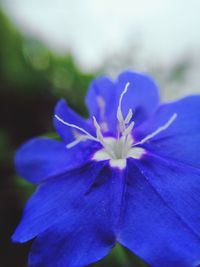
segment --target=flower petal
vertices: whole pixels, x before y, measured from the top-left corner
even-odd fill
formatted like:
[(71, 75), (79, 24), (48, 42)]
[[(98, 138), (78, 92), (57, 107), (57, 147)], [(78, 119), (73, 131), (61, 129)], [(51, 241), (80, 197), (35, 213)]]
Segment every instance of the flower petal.
[(97, 120), (101, 125), (106, 123), (109, 130), (112, 130), (116, 128), (116, 107), (119, 100), (117, 97), (116, 87), (113, 81), (111, 81), (108, 77), (104, 76), (102, 76), (92, 81), (86, 96), (86, 104), (90, 113), (90, 117), (95, 116)]
[(117, 108), (119, 103), (119, 98), (127, 83), (130, 82), (129, 88), (127, 92), (124, 96), (122, 103), (122, 111), (124, 116), (126, 116), (130, 108), (132, 108), (134, 112), (134, 121), (138, 124), (142, 122), (154, 112), (159, 102), (159, 98), (157, 86), (153, 80), (149, 76), (129, 71), (127, 71), (120, 74), (116, 82), (112, 82), (108, 77), (104, 76), (97, 79), (92, 82), (87, 94), (86, 99), (86, 103), (90, 112), (90, 116), (95, 116), (99, 122), (103, 123), (107, 122), (108, 129), (112, 131), (116, 130), (117, 124), (117, 120), (116, 116), (117, 112)]
[(199, 175), (190, 172), (182, 169), (177, 166), (170, 167), (171, 165), (155, 160), (153, 170), (150, 158), (147, 164), (137, 161), (134, 164), (139, 164), (140, 169), (133, 165), (133, 161), (129, 161), (127, 186), (125, 199), (124, 210), (121, 216), (122, 220), (121, 227), (121, 231), (118, 239), (120, 243), (133, 251), (153, 267), (172, 267), (177, 266), (186, 267), (199, 265), (200, 257), (200, 232), (196, 230), (197, 222), (200, 218), (198, 214), (200, 199), (197, 190), (199, 191), (200, 183), (197, 182)]
[(158, 106), (160, 99), (159, 94), (158, 87), (154, 80), (149, 76), (145, 74), (134, 72), (129, 71), (125, 71), (120, 74), (118, 78), (117, 85), (118, 97), (124, 89), (127, 82), (131, 83), (130, 84), (127, 92), (124, 96), (122, 103), (122, 111), (125, 117), (131, 107), (133, 111), (133, 119), (137, 125), (141, 123), (145, 120), (155, 111)]
[(84, 164), (89, 160), (94, 148), (92, 145), (88, 146), (88, 142), (79, 145), (73, 148), (69, 149), (66, 148), (64, 143), (50, 139), (46, 138), (35, 138), (22, 145), (16, 154), (15, 162), (17, 173), (24, 178), (33, 183), (40, 183), (46, 179), (52, 177), (56, 176), (62, 173), (73, 169), (79, 167)]
[(191, 229), (195, 233), (200, 236), (200, 215), (199, 211), (200, 203), (200, 170), (194, 169), (187, 166), (179, 163), (175, 161), (166, 160), (159, 157), (149, 155), (145, 160), (136, 162), (137, 165), (144, 175), (162, 198)]
[(92, 214), (90, 214), (90, 222), (84, 219), (83, 217), (83, 221), (78, 224), (74, 224), (72, 228), (66, 227), (67, 221), (63, 221), (51, 228), (44, 233), (39, 236), (34, 242), (32, 246), (29, 258), (29, 263), (31, 267), (53, 267), (57, 266), (78, 267), (82, 267), (92, 263), (98, 261), (107, 255), (114, 245), (115, 241), (114, 237), (108, 232), (102, 228), (100, 229), (96, 226), (98, 225)]
[[(96, 229), (103, 227), (105, 230), (111, 233), (113, 231), (113, 221), (116, 217), (116, 208), (119, 204), (120, 178), (101, 163), (93, 163), (83, 168), (54, 179), (48, 180), (48, 182), (41, 185), (29, 201), (26, 206), (22, 220), (13, 236), (13, 240), (17, 242), (25, 242), (31, 239), (37, 235), (43, 232), (50, 227), (59, 223), (64, 218), (66, 218), (65, 227), (74, 227), (75, 224), (86, 224), (93, 223), (96, 219)], [(110, 229), (106, 230), (106, 226)]]
[[(47, 267), (55, 267), (59, 261), (60, 266), (77, 267), (85, 266), (99, 260), (106, 255), (115, 244), (115, 226), (118, 219), (121, 190), (121, 183), (122, 181), (118, 175), (108, 168), (106, 168), (100, 172), (97, 178), (97, 184), (93, 186), (93, 189), (83, 196), (77, 196), (80, 200), (79, 205), (74, 208), (71, 214), (67, 216), (55, 225), (39, 236), (34, 243), (31, 252), (29, 261), (31, 266), (36, 267), (42, 266)], [(106, 183), (105, 181), (105, 177), (107, 177)]]
[[(91, 133), (93, 133), (93, 132), (89, 124), (89, 123), (80, 116), (77, 114), (71, 109), (69, 107), (65, 101), (66, 100), (61, 99), (57, 104), (55, 108), (55, 115), (59, 116), (61, 119), (71, 124), (78, 126)], [(56, 118), (54, 116), (53, 120), (54, 126), (56, 130), (59, 134), (65, 143), (69, 143), (73, 141), (75, 138), (73, 132), (74, 129), (73, 128), (66, 125), (65, 125)]]
[(199, 120), (200, 116), (200, 96), (193, 96), (187, 97), (181, 100), (160, 106), (152, 118), (136, 129), (135, 136), (136, 139), (139, 140), (151, 133), (167, 122), (174, 113), (177, 113), (177, 117), (173, 123), (164, 131), (160, 133), (143, 145), (146, 149), (160, 156), (181, 162), (187, 164), (196, 168), (200, 168), (199, 154), (200, 132), (200, 124)]
[(52, 179), (46, 181), (46, 182), (39, 186), (35, 193), (33, 194), (27, 203), (24, 212), (23, 217), (13, 236), (13, 240), (17, 242), (25, 242), (33, 238), (37, 235), (42, 232), (62, 218), (64, 214), (70, 212), (70, 205), (75, 205), (90, 187), (100, 170), (102, 165), (95, 164), (94, 168), (91, 168), (91, 165), (87, 165), (81, 169), (61, 175)]

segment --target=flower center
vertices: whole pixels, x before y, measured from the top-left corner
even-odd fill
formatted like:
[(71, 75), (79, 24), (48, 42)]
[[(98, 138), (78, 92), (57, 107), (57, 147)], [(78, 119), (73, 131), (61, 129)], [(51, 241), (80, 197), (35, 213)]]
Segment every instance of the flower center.
[[(92, 140), (101, 144), (102, 148), (95, 152), (92, 159), (98, 161), (109, 160), (111, 167), (117, 167), (121, 169), (126, 168), (126, 159), (130, 157), (130, 158), (139, 159), (146, 153), (145, 149), (139, 146), (143, 144), (161, 132), (165, 130), (173, 123), (177, 116), (175, 112), (167, 122), (152, 133), (148, 135), (139, 142), (135, 142), (132, 136), (132, 131), (135, 123), (132, 119), (133, 115), (132, 109), (130, 109), (125, 117), (123, 116), (121, 107), (123, 98), (127, 91), (129, 87), (130, 83), (128, 82), (120, 96), (116, 116), (118, 121), (117, 130), (117, 138), (109, 137), (104, 137), (102, 133), (101, 127), (93, 115), (93, 123), (96, 130), (96, 137), (91, 135), (91, 134), (82, 128), (76, 125), (69, 123), (65, 121), (57, 115), (54, 116), (62, 123), (74, 129), (74, 134), (75, 140), (66, 146), (69, 149), (81, 142), (87, 140)], [(105, 105), (103, 98), (101, 98), (101, 105), (99, 105), (99, 109), (104, 109)], [(101, 114), (104, 114), (104, 110), (102, 110)]]

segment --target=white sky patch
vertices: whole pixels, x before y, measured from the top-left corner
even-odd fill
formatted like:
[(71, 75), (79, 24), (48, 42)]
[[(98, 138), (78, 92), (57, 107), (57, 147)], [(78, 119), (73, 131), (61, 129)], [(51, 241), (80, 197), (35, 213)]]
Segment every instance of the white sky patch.
[(44, 41), (53, 49), (60, 52), (72, 51), (76, 59), (85, 70), (90, 69), (98, 68), (107, 57), (114, 51), (119, 52), (126, 48), (131, 43), (142, 44), (141, 53), (143, 53), (145, 58), (149, 60), (166, 61), (170, 62), (185, 50), (198, 48), (200, 44), (200, 15), (199, 17), (200, 4), (200, 0), (153, 0), (149, 1), (143, 0), (121, 0), (117, 1), (113, 0), (85, 0), (79, 1), (59, 0), (55, 1), (51, 0), (1, 0), (7, 11), (24, 32), (40, 38)]

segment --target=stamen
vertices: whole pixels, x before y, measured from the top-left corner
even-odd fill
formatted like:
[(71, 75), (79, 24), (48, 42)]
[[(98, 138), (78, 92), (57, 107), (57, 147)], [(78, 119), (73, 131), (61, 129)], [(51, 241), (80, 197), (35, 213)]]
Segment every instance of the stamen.
[(134, 122), (130, 122), (132, 123), (123, 131), (122, 135), (125, 136), (129, 135), (133, 128), (135, 123)]
[[(81, 142), (85, 140), (92, 140), (101, 144), (103, 148), (99, 150), (95, 153), (95, 157), (101, 154), (100, 160), (106, 160), (110, 159), (110, 163), (112, 167), (111, 161), (115, 160), (119, 160), (125, 162), (128, 157), (132, 157), (138, 159), (145, 153), (145, 149), (136, 146), (143, 144), (152, 138), (168, 128), (174, 121), (178, 117), (175, 112), (166, 123), (158, 128), (157, 130), (152, 133), (148, 135), (139, 142), (135, 143), (131, 135), (132, 130), (134, 126), (134, 121), (131, 121), (133, 114), (132, 108), (129, 110), (124, 120), (123, 116), (121, 106), (123, 98), (129, 87), (130, 83), (128, 82), (120, 96), (117, 112), (118, 125), (119, 127), (118, 138), (108, 137), (103, 137), (102, 131), (101, 124), (99, 124), (93, 115), (93, 123), (96, 130), (96, 136), (92, 135), (84, 129), (74, 124), (69, 123), (65, 121), (57, 115), (55, 115), (55, 118), (62, 123), (67, 126), (73, 128), (72, 131), (74, 135), (75, 140), (65, 146), (68, 148), (72, 148)], [(104, 109), (104, 103), (100, 97), (99, 102), (99, 106)], [(140, 151), (139, 155), (137, 155), (136, 151)]]
[(72, 130), (75, 140), (65, 146), (69, 149), (75, 146), (81, 142), (87, 140), (88, 138), (87, 136), (79, 133), (76, 129), (72, 129)]
[(132, 109), (129, 109), (129, 111), (124, 121), (126, 125), (127, 124), (130, 122), (130, 121), (133, 115), (133, 113)]
[(75, 146), (84, 140), (88, 139), (86, 138), (78, 138), (80, 139), (76, 139), (70, 143), (65, 146), (69, 149)]
[(94, 115), (93, 117), (93, 122), (96, 129), (96, 133), (97, 139), (101, 141), (102, 143), (103, 141), (103, 135), (102, 135), (100, 126), (97, 121)]
[(124, 120), (121, 108), (122, 100), (127, 91), (130, 84), (130, 82), (129, 82), (127, 83), (126, 84), (125, 89), (123, 91), (120, 96), (118, 107), (117, 112), (117, 118), (119, 122), (119, 127), (121, 132), (123, 131), (125, 127)]
[(174, 113), (171, 117), (164, 125), (159, 127), (157, 130), (150, 134), (145, 137), (145, 138), (138, 142), (132, 145), (134, 146), (144, 144), (145, 142), (159, 134), (161, 132), (167, 129), (174, 121), (177, 117), (177, 113)]
[(72, 132), (75, 138), (76, 139), (78, 139), (83, 135), (75, 129), (72, 129)]
[(99, 142), (99, 140), (91, 135), (91, 134), (82, 128), (74, 124), (69, 123), (60, 118), (58, 115), (55, 115), (55, 118), (62, 123), (63, 123), (63, 124), (76, 129), (84, 133), (85, 135), (86, 137), (87, 135), (87, 139), (93, 140)]
[(126, 93), (128, 89), (129, 85), (130, 87), (130, 82), (127, 82), (123, 91), (120, 96), (119, 102), (119, 106), (121, 110), (121, 105), (123, 97)]
[(107, 152), (109, 154), (113, 157), (114, 157), (114, 154), (112, 150), (112, 146), (111, 148), (110, 145), (106, 144), (106, 143), (102, 134), (100, 126), (97, 121), (94, 115), (93, 118), (94, 125), (96, 129), (96, 135), (99, 142), (100, 142)]

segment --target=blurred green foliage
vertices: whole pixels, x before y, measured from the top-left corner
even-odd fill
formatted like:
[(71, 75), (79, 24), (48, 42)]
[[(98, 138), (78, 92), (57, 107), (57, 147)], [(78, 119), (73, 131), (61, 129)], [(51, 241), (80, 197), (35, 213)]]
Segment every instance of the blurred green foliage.
[(117, 244), (112, 250), (110, 254), (98, 263), (92, 265), (92, 267), (134, 267), (146, 267), (148, 266), (144, 263), (136, 256), (134, 254), (123, 247), (121, 245)]
[(1, 38), (0, 47), (0, 89), (3, 90), (17, 91), (19, 93), (37, 94), (37, 91), (42, 91), (45, 93), (49, 93), (58, 98), (62, 97), (67, 99), (71, 105), (81, 113), (86, 115), (86, 110), (83, 101), (86, 90), (90, 81), (94, 76), (94, 74), (85, 74), (81, 72), (74, 62), (73, 58), (70, 54), (64, 55), (56, 55), (49, 50), (44, 44), (34, 39), (22, 36), (9, 20), (0, 11), (0, 34)]

